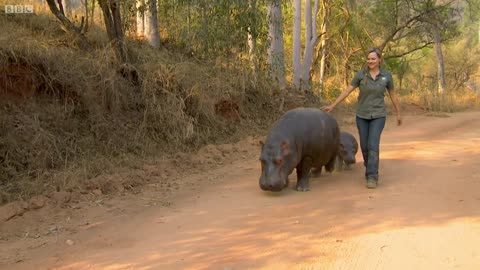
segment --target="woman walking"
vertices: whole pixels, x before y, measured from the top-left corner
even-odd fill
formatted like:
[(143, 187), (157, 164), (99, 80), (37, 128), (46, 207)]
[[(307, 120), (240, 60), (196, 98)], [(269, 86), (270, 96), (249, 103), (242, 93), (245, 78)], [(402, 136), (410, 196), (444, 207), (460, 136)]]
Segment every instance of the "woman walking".
[(381, 51), (376, 48), (368, 50), (367, 57), (367, 66), (358, 72), (352, 80), (350, 85), (342, 92), (333, 104), (322, 107), (322, 110), (330, 112), (350, 94), (354, 89), (359, 88), (358, 102), (356, 116), (356, 122), (359, 134), (360, 144), (364, 162), (366, 168), (365, 175), (367, 188), (376, 188), (378, 183), (379, 155), (379, 149), (380, 139), (385, 123), (387, 113), (384, 99), (386, 90), (388, 92), (396, 112), (397, 121), (397, 125), (402, 125), (402, 120), (397, 95), (394, 89), (394, 83), (391, 73), (381, 68), (382, 58)]

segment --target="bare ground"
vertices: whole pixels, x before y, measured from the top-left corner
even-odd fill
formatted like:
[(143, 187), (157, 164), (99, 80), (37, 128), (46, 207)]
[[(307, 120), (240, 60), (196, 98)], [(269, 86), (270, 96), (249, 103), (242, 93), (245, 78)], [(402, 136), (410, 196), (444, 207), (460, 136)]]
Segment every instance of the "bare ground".
[[(131, 192), (122, 192), (110, 197), (98, 193), (76, 195), (61, 193), (27, 202), (8, 205), (0, 209), (0, 269), (109, 269), (164, 269), (168, 270), (211, 269), (286, 269), (308, 270), (313, 269), (480, 269), (480, 112), (469, 112), (440, 117), (410, 115), (405, 117), (403, 126), (396, 127), (391, 116), (382, 137), (380, 183), (376, 190), (364, 188), (363, 167), (359, 161), (352, 170), (325, 175), (312, 179), (311, 192), (301, 193), (290, 188), (277, 194), (263, 192), (258, 188), (259, 167), (257, 138), (250, 138), (234, 145), (208, 146), (195, 156), (180, 154), (173, 163), (157, 160), (149, 162), (134, 172), (121, 172), (109, 177), (128, 178), (133, 184), (138, 177), (151, 183)], [(357, 135), (352, 122), (342, 121), (343, 127)], [(294, 187), (296, 179), (292, 173), (290, 186)]]

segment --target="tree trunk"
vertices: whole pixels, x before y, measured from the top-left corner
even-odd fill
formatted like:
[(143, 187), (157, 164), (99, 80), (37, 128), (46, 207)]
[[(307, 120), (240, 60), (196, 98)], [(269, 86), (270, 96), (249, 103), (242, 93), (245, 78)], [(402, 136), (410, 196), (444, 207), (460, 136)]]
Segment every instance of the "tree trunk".
[(93, 27), (95, 23), (94, 19), (95, 11), (95, 2), (96, 1), (92, 0), (92, 7), (91, 16), (91, 20), (90, 27)]
[(146, 30), (146, 37), (150, 45), (154, 48), (159, 48), (160, 46), (160, 36), (158, 27), (157, 6), (157, 1), (155, 0), (148, 0), (148, 8), (145, 13), (145, 25), (147, 26), (145, 30)]
[(145, 1), (143, 0), (137, 0), (136, 3), (136, 33), (137, 37), (144, 37), (145, 35)]
[(305, 38), (305, 49), (302, 64), (301, 79), (300, 77), (301, 85), (302, 89), (306, 92), (311, 92), (310, 75), (313, 59), (313, 53), (314, 49), (317, 44), (317, 38), (318, 40), (317, 31), (316, 23), (317, 25), (316, 15), (318, 12), (318, 0), (315, 0), (315, 4), (313, 13), (314, 15), (312, 19), (312, 12), (311, 1), (305, 1), (305, 23), (306, 27)]
[(283, 20), (282, 15), (281, 0), (269, 0), (267, 6), (268, 35), (268, 38), (270, 42), (270, 45), (268, 53), (268, 60), (270, 67), (270, 73), (272, 80), (278, 83), (279, 89), (285, 89), (286, 85), (285, 76), (284, 51), (283, 36)]
[(55, 0), (46, 0), (49, 7), (51, 11), (60, 22), (63, 30), (68, 33), (72, 34), (77, 40), (79, 42), (78, 44), (81, 48), (85, 50), (89, 48), (89, 45), (85, 37), (82, 33), (82, 29), (79, 28), (74, 25), (65, 15), (63, 6), (61, 0), (58, 0), (58, 8), (55, 2)]
[(89, 17), (88, 4), (88, 0), (84, 0), (85, 16), (85, 25), (83, 29), (83, 33), (87, 32), (89, 27)]
[(446, 82), (445, 83), (444, 64), (442, 49), (442, 46), (440, 34), (438, 27), (434, 26), (433, 29), (434, 39), (435, 43), (435, 47), (437, 59), (438, 71), (437, 77), (438, 83), (438, 92), (439, 94), (443, 94), (445, 90)]
[(64, 14), (66, 17), (70, 17), (71, 19), (72, 15), (72, 9), (71, 0), (62, 0), (63, 10)]
[(255, 55), (256, 45), (256, 19), (255, 21), (256, 15), (256, 0), (249, 0), (248, 5), (249, 10), (250, 24), (248, 27), (247, 41), (248, 47), (248, 52), (250, 65), (251, 69), (254, 73), (255, 75), (256, 71), (256, 59)]
[(321, 27), (321, 31), (322, 35), (321, 40), (321, 58), (320, 62), (319, 79), (320, 88), (319, 90), (319, 94), (322, 94), (324, 88), (326, 73), (327, 51), (327, 40), (328, 24), (329, 8), (327, 5), (327, 0), (322, 0), (323, 14), (323, 19)]
[(294, 11), (293, 22), (293, 42), (292, 63), (293, 73), (292, 80), (292, 84), (295, 90), (300, 90), (301, 84), (300, 79), (301, 81), (301, 0), (294, 0), (294, 4), (293, 7)]
[(114, 48), (116, 57), (119, 62), (123, 64), (127, 63), (128, 61), (126, 46), (124, 40), (124, 34), (122, 28), (120, 12), (118, 0), (98, 0), (100, 6), (103, 14), (105, 25), (109, 39), (112, 44)]

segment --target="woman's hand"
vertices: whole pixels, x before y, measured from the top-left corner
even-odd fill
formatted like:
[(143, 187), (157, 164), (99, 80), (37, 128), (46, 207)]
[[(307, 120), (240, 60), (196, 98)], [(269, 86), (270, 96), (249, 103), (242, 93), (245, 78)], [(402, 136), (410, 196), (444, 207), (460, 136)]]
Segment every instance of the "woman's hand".
[(321, 107), (321, 110), (328, 112), (330, 112), (341, 102), (353, 91), (356, 87), (349, 85), (339, 96), (335, 101), (333, 104), (327, 106)]
[(329, 106), (325, 106), (320, 109), (327, 112), (330, 112), (336, 107), (333, 105), (327, 105)]

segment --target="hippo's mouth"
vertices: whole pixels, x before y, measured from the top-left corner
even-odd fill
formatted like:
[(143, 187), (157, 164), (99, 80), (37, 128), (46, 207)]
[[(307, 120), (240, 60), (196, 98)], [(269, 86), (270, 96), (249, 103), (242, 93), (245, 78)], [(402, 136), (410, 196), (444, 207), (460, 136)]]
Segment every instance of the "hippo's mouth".
[(279, 192), (288, 186), (288, 181), (285, 182), (281, 184), (260, 184), (260, 188), (265, 191)]
[(273, 187), (271, 188), (267, 191), (278, 192), (279, 192), (283, 190), (285, 188), (283, 187)]

